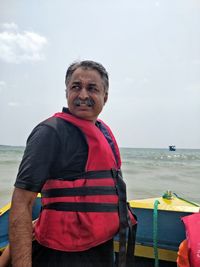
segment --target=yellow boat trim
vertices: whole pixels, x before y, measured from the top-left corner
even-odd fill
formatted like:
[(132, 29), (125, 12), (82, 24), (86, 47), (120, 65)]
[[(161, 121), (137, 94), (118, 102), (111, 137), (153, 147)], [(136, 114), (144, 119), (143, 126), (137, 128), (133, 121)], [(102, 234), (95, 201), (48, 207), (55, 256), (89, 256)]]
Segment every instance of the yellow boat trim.
[[(138, 245), (140, 244), (136, 244), (135, 249), (135, 256), (148, 258), (153, 259), (154, 259), (154, 251), (153, 247)], [(160, 249), (159, 247), (158, 251), (158, 255), (160, 260), (168, 261), (172, 262), (176, 262), (177, 256), (177, 251), (170, 250), (164, 249)], [(114, 250), (115, 252), (119, 252), (119, 242), (115, 241), (114, 242)]]
[(172, 199), (167, 199), (160, 197), (158, 198), (152, 198), (137, 200), (133, 200), (129, 201), (131, 207), (135, 208), (150, 209), (154, 209), (154, 204), (155, 200), (157, 200), (161, 203), (158, 206), (158, 210), (172, 211), (185, 212), (190, 212), (195, 213), (200, 211), (200, 206), (198, 203), (197, 205), (199, 206), (195, 206), (191, 203), (187, 203), (189, 202), (180, 199), (176, 197), (172, 197)]
[(3, 208), (0, 209), (0, 217), (2, 215), (10, 209), (11, 203), (6, 204)]
[[(135, 251), (135, 255), (140, 257), (151, 258), (153, 259), (154, 257), (154, 251), (153, 247), (151, 247), (139, 245), (136, 244)], [(160, 249), (159, 247), (158, 252), (158, 256), (160, 260), (170, 261), (172, 262), (176, 262), (177, 256), (177, 251), (170, 250), (164, 249)]]
[(1, 247), (0, 249), (1, 254), (7, 246), (5, 247)]
[[(2, 215), (9, 210), (11, 206), (11, 202), (7, 204), (0, 209), (0, 217)], [(37, 198), (40, 198), (41, 196), (40, 192), (39, 194), (38, 192)]]

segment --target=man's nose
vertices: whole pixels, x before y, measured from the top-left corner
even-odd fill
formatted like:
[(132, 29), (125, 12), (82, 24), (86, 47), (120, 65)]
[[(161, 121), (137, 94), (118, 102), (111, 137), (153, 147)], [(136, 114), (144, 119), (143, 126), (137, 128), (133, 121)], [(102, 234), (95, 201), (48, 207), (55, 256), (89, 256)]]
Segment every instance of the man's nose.
[(79, 96), (80, 99), (85, 99), (89, 97), (88, 92), (84, 86), (80, 91)]

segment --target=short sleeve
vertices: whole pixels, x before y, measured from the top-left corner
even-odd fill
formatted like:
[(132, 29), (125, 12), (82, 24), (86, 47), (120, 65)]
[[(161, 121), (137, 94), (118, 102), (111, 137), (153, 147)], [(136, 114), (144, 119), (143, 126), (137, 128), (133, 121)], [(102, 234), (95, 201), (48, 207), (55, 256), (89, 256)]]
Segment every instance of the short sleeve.
[(55, 161), (55, 157), (59, 151), (60, 143), (59, 138), (55, 129), (44, 124), (39, 124), (32, 132), (27, 140), (27, 142), (22, 161), (21, 162), (15, 184), (15, 187), (35, 192), (40, 192), (41, 189), (44, 183), (49, 176), (50, 169)]

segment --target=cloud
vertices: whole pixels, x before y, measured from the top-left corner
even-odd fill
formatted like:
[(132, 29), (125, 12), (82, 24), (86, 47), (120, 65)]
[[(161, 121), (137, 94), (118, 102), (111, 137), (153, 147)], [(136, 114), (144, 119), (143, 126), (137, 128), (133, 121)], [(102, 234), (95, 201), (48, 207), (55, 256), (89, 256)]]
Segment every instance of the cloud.
[(13, 23), (4, 23), (2, 24), (2, 28), (6, 30), (12, 30), (16, 31), (19, 30), (18, 24), (17, 26), (16, 24), (12, 22)]
[(44, 60), (44, 55), (42, 52), (44, 47), (47, 43), (47, 39), (43, 36), (39, 35), (38, 33), (27, 31), (20, 31), (18, 26), (14, 23), (3, 23), (2, 26), (3, 31), (0, 32), (0, 59), (5, 62), (9, 63), (13, 63), (17, 64), (25, 62), (35, 62), (39, 61)]
[(193, 61), (192, 59), (192, 64), (196, 65), (200, 65), (200, 60), (198, 59), (194, 59)]
[(0, 93), (6, 86), (6, 82), (4, 81), (0, 81)]
[(131, 77), (126, 77), (125, 79), (125, 83), (130, 84), (130, 85), (134, 84), (135, 80)]
[(20, 103), (16, 102), (10, 102), (9, 101), (8, 106), (12, 107), (16, 107), (20, 106)]
[(198, 99), (199, 101), (200, 91), (200, 82), (196, 82), (198, 83), (194, 83), (190, 84), (187, 88), (186, 86), (186, 92), (190, 95), (195, 94), (197, 98), (197, 94), (198, 95)]

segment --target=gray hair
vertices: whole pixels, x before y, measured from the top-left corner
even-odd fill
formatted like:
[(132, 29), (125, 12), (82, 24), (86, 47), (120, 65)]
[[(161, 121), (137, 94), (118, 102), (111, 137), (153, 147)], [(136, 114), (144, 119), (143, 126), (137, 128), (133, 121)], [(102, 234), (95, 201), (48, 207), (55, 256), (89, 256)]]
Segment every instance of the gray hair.
[(103, 65), (94, 61), (84, 60), (86, 61), (81, 61), (72, 63), (68, 68), (66, 74), (65, 78), (65, 82), (66, 86), (67, 86), (69, 82), (74, 71), (79, 68), (95, 70), (99, 73), (102, 79), (104, 86), (105, 92), (108, 92), (109, 84), (109, 80), (108, 73), (104, 67), (103, 66)]

